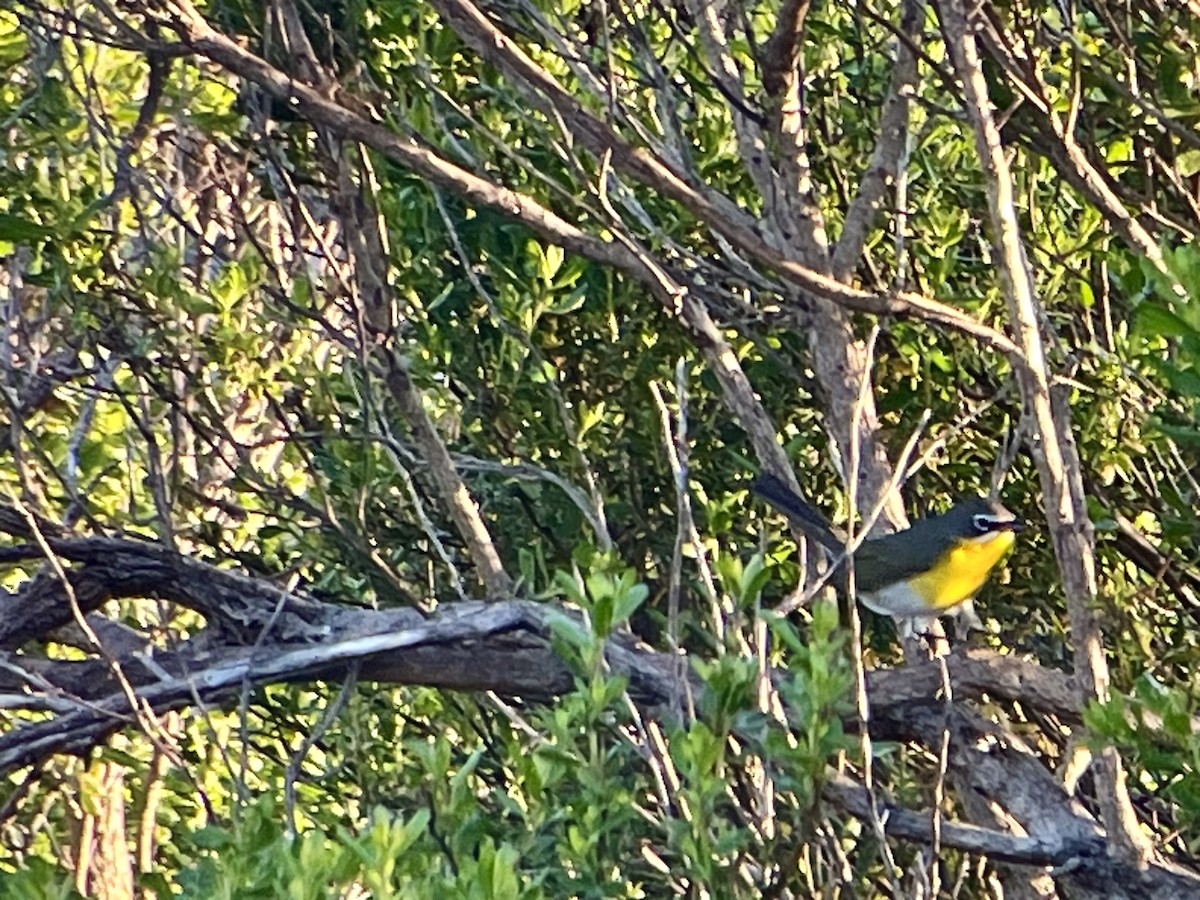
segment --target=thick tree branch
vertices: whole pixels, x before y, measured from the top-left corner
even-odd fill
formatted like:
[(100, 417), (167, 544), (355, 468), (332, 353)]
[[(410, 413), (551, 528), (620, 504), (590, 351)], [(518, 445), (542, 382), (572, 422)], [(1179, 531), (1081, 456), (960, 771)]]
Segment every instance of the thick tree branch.
[[(984, 649), (954, 651), (944, 658), (956, 698), (963, 699), (984, 697), (1020, 703), (1028, 708), (1054, 715), (1071, 724), (1080, 723), (1078, 695), (1072, 680), (1067, 674), (1041, 666), (1030, 661)], [(867, 672), (867, 687), (872, 699), (872, 708), (880, 701), (887, 705), (926, 702), (942, 689), (941, 663), (935, 660), (926, 660), (897, 669), (880, 668)]]
[[(337, 680), (353, 669), (365, 680), (497, 693), (545, 703), (576, 688), (574, 674), (552, 647), (547, 617), (560, 612), (545, 604), (496, 600), (450, 604), (429, 620), (410, 609), (377, 611), (327, 605), (321, 618), (327, 639), (319, 643), (270, 642), (258, 648), (215, 644), (201, 636), (198, 647), (156, 654), (153, 665), (141, 654), (123, 662), (140, 700), (160, 713), (198, 703), (234, 706), (244, 685)], [(1016, 835), (949, 822), (941, 825), (942, 844), (1024, 865), (1064, 867), (1066, 880), (1098, 882), (1093, 870), (1098, 866), (1124, 890), (1127, 885), (1151, 885), (1168, 897), (1183, 897), (1198, 884), (1188, 872), (1157, 865), (1145, 874), (1105, 859), (1103, 835), (1076, 803), (1068, 798), (1036, 757), (1010, 736), (959, 706), (966, 698), (984, 692), (995, 698), (1022, 681), (1011, 678), (1012, 660), (986, 655), (951, 666), (957, 700), (952, 720), (946, 722), (946, 706), (905, 683), (910, 670), (872, 674), (871, 699), (881, 737), (929, 743), (947, 726), (953, 730), (953, 772), (967, 781), (972, 792), (1005, 804), (1028, 835)], [(125, 694), (96, 689), (105, 671), (88, 662), (49, 661), (36, 668), (37, 681), (23, 685), (52, 700), (39, 707), (59, 714), (0, 736), (0, 773), (36, 763), (58, 753), (83, 753), (133, 720)], [(627, 678), (630, 696), (643, 708), (668, 721), (678, 716), (677, 656), (640, 649), (626, 639), (610, 640), (606, 652), (611, 673)], [(886, 832), (906, 840), (929, 841), (930, 815), (889, 806)], [(827, 800), (852, 815), (867, 817), (862, 788), (835, 775), (824, 792)], [(16, 672), (4, 663), (0, 686), (7, 689)], [(705, 686), (691, 673), (690, 691), (699, 698)], [(1025, 704), (1041, 703), (1044, 692), (1019, 698)], [(260, 590), (256, 602), (266, 607), (270, 602)], [(1001, 676), (989, 683), (989, 668)]]
[(829, 272), (829, 248), (824, 215), (817, 200), (817, 188), (812, 176), (808, 154), (803, 89), (803, 42), (804, 25), (810, 5), (809, 0), (785, 0), (780, 9), (775, 28), (763, 51), (763, 83), (778, 170), (772, 189), (764, 198), (779, 231), (798, 249), (801, 259), (820, 272)]
[(1057, 863), (1062, 870), (1052, 872), (1057, 887), (1068, 897), (1101, 898), (1187, 898), (1200, 895), (1200, 875), (1168, 863), (1146, 865), (1112, 855), (1112, 842), (1120, 839), (1103, 831), (1078, 801), (1070, 797), (1033, 751), (1018, 738), (958, 703), (950, 705), (931, 701), (898, 707), (871, 707), (878, 713), (875, 724), (884, 739), (926, 741), (948, 729), (950, 737), (950, 774), (960, 786), (969, 813), (974, 804), (985, 804), (990, 810), (1001, 811), (1010, 828), (1049, 847), (1058, 847), (1067, 858)]
[(764, 45), (762, 55), (762, 79), (764, 88), (770, 95), (780, 94), (786, 90), (786, 83), (795, 76), (802, 48), (801, 41), (804, 23), (810, 7), (810, 0), (785, 0), (778, 12), (775, 26), (770, 37)]
[[(1104, 857), (1104, 841), (1097, 836), (1087, 839), (1070, 839), (1054, 834), (1044, 837), (1021, 836), (961, 823), (942, 823), (940, 837), (942, 845), (986, 856), (993, 860), (1038, 866), (1065, 865), (1075, 859)], [(884, 804), (878, 811), (888, 835), (922, 843), (931, 843), (934, 838), (931, 812), (918, 812), (892, 804)], [(823, 796), (830, 803), (864, 821), (870, 817), (870, 799), (866, 789), (844, 776), (834, 776), (824, 787)]]
[[(509, 600), (448, 604), (428, 619), (412, 609), (365, 610), (282, 593), (270, 583), (186, 559), (157, 545), (116, 538), (74, 538), (48, 537), (61, 558), (74, 562), (98, 593), (111, 596), (135, 586), (128, 572), (141, 572), (137, 585), (145, 594), (266, 628), (281, 604), (304, 615), (294, 626), (276, 626), (254, 646), (214, 628), (169, 649), (150, 652), (136, 640), (119, 649), (121, 667), (140, 704), (159, 712), (200, 704), (235, 705), (245, 686), (294, 681), (337, 680), (353, 669), (368, 680), (495, 693), (545, 703), (575, 688), (575, 674), (554, 649), (548, 616), (575, 614), (549, 605)], [(1076, 722), (1069, 680), (1024, 661), (976, 650), (946, 660), (956, 701), (952, 707), (932, 699), (941, 682), (937, 663), (871, 673), (867, 686), (878, 737), (931, 744), (945, 727), (952, 730), (951, 770), (973, 796), (989, 797), (1026, 831), (1030, 841), (1011, 840), (985, 830), (946, 825), (941, 838), (946, 844), (1028, 864), (1052, 863), (1086, 869), (1097, 864), (1094, 849), (1104, 836), (1032, 753), (1014, 738), (961, 705), (974, 696), (1007, 699)], [(51, 661), (30, 654), (0, 658), (0, 687), (5, 705), (45, 710), (52, 717), (0, 735), (0, 773), (38, 763), (56, 753), (84, 753), (113, 732), (134, 723), (129, 694), (115, 684), (109, 660)], [(629, 694), (639, 706), (668, 721), (679, 717), (678, 656), (639, 649), (630, 639), (617, 637), (605, 646), (611, 673), (627, 678)], [(922, 841), (926, 833), (915, 815), (896, 809), (895, 835)], [(1191, 876), (1157, 867), (1145, 878), (1168, 887)], [(27, 622), (26, 604), (47, 601), (20, 593), (6, 611)], [(839, 802), (853, 815), (860, 804), (844, 782), (834, 782)], [(689, 694), (700, 697), (705, 686), (689, 671)], [(45, 612), (47, 622), (69, 604), (61, 597)], [(1115, 867), (1113, 877), (1128, 881), (1137, 869)], [(25, 523), (12, 520), (13, 530), (21, 531)], [(0, 522), (11, 519), (0, 506)]]
[[(319, 630), (314, 624), (324, 611), (323, 605), (265, 582), (190, 560), (156, 544), (119, 538), (67, 538), (46, 536), (47, 544), (63, 560), (80, 565), (66, 569), (82, 613), (89, 613), (111, 598), (152, 597), (168, 598), (204, 615), (212, 625), (231, 638), (252, 640), (271, 622), (275, 638), (286, 640), (318, 636)], [(34, 578), (4, 600), (4, 615), (0, 617), (0, 648), (11, 649), (74, 621), (65, 590), (57, 578), (45, 575)], [(36, 559), (41, 555), (33, 548), (18, 548), (22, 559)], [(12, 509), (0, 505), (0, 523)], [(13, 560), (13, 547), (3, 554)]]

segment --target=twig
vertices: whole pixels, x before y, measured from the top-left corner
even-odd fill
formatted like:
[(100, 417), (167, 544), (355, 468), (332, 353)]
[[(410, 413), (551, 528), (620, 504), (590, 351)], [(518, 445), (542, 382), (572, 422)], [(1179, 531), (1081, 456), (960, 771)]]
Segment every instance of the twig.
[(672, 471), (676, 496), (677, 530), (672, 563), (668, 618), (673, 646), (679, 647), (678, 612), (682, 555), (685, 544), (690, 544), (695, 554), (704, 592), (709, 602), (713, 633), (719, 647), (724, 645), (727, 633), (726, 613), (731, 611), (723, 608), (703, 543), (692, 516), (690, 494), (688, 486), (686, 420), (687, 411), (686, 398), (685, 362), (681, 359), (677, 366), (677, 385), (678, 413), (673, 433), (670, 413), (657, 383), (652, 381), (649, 386), (659, 412), (668, 462)]
[(295, 785), (304, 759), (309, 752), (334, 723), (348, 702), (357, 684), (359, 663), (352, 663), (337, 696), (328, 704), (316, 726), (305, 736), (289, 760), (285, 772), (284, 796), (287, 833), (293, 837), (298, 834), (295, 816), (296, 790)]
[(552, 471), (527, 461), (516, 463), (505, 463), (481, 459), (459, 453), (453, 453), (452, 457), (458, 470), (489, 473), (526, 481), (545, 481), (558, 487), (579, 511), (592, 529), (601, 550), (611, 550), (613, 545), (604, 520), (596, 518), (597, 508), (584, 492), (565, 478)]
[(940, 861), (943, 826), (943, 813), (942, 808), (945, 798), (945, 785), (949, 762), (951, 735), (949, 725), (949, 711), (953, 704), (952, 687), (946, 657), (943, 653), (935, 658), (941, 675), (941, 689), (942, 701), (947, 710), (947, 723), (942, 732), (938, 755), (938, 766), (933, 788), (933, 797), (931, 815), (931, 826), (932, 836), (929, 873), (930, 887), (929, 897), (936, 898), (940, 895), (941, 880)]
[[(857, 601), (854, 570), (855, 524), (857, 506), (859, 461), (858, 422), (854, 421), (850, 427), (851, 444), (848, 450), (849, 470), (847, 474), (848, 510), (847, 592), (850, 599), (849, 607), (851, 639), (850, 649), (854, 675), (856, 708), (860, 729), (860, 747), (864, 787), (867, 793), (869, 809), (868, 821), (878, 841), (878, 851), (891, 884), (893, 896), (897, 900), (902, 897), (901, 872), (887, 839), (883, 818), (878, 811), (873, 768), (874, 764), (874, 749), (870, 729), (870, 705), (866, 687), (866, 675), (863, 657), (863, 629)], [(876, 325), (867, 341), (867, 362), (859, 389), (859, 402), (855, 404), (856, 419), (869, 395), (873, 352), (879, 330)], [(888, 498), (882, 495), (878, 500), (880, 509)], [(862, 529), (862, 537), (869, 533), (870, 524)], [(898, 464), (894, 471), (899, 474), (904, 468)]]
[(413, 436), (437, 486), (441, 497), (467, 546), (472, 559), (479, 570), (480, 578), (489, 596), (496, 600), (511, 595), (512, 582), (507, 574), (477, 505), (457, 473), (449, 453), (424, 407), (422, 397), (411, 380), (406, 363), (399, 356), (393, 356), (385, 379), (392, 396), (400, 407), (413, 431)]

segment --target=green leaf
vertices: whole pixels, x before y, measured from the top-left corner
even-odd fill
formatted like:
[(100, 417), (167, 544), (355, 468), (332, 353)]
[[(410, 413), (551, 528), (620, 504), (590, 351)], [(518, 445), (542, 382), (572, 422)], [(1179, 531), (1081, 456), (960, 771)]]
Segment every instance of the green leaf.
[(1153, 417), (1148, 424), (1163, 434), (1180, 443), (1193, 447), (1200, 447), (1200, 428), (1193, 426), (1176, 425), (1167, 423)]
[(232, 837), (228, 831), (216, 826), (204, 826), (191, 834), (191, 840), (199, 847), (210, 850), (220, 850), (230, 845)]
[(617, 596), (614, 612), (614, 624), (624, 624), (649, 596), (649, 589), (643, 584), (634, 584)]
[(594, 635), (574, 617), (554, 610), (547, 610), (546, 621), (553, 635), (566, 643), (579, 649), (590, 647), (594, 640)]
[(586, 287), (581, 286), (573, 290), (547, 307), (546, 314), (563, 315), (575, 312), (582, 308), (587, 297)]
[(1144, 335), (1157, 335), (1165, 337), (1179, 337), (1198, 333), (1184, 319), (1158, 302), (1151, 300), (1147, 300), (1137, 306), (1135, 313), (1135, 327), (1138, 333)]
[(1183, 177), (1188, 178), (1200, 172), (1200, 149), (1193, 148), (1179, 153), (1176, 157), (1176, 168)]
[(22, 216), (9, 213), (0, 213), (0, 239), (14, 243), (33, 242), (47, 238), (55, 233), (52, 229)]

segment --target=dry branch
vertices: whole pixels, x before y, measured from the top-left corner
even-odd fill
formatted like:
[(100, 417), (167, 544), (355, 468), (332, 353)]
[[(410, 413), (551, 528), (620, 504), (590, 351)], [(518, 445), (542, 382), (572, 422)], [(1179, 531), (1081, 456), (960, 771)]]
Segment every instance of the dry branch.
[[(703, 347), (711, 342), (709, 334), (697, 334), (687, 307), (688, 293), (664, 297), (659, 273), (649, 270), (645, 262), (621, 244), (608, 242), (587, 234), (531, 198), (488, 181), (438, 156), (413, 138), (397, 135), (275, 68), (209, 26), (194, 8), (185, 2), (176, 5), (177, 19), (173, 24), (187, 45), (231, 72), (252, 82), (317, 126), (326, 127), (345, 138), (361, 142), (408, 167), (431, 182), (482, 206), (519, 220), (542, 237), (580, 255), (630, 275), (651, 288), (669, 307), (683, 305), (683, 320)], [(1021, 356), (1018, 346), (1000, 332), (947, 305), (925, 297), (904, 292), (886, 296), (855, 289), (780, 255), (766, 244), (762, 234), (728, 221), (713, 207), (703, 203), (688, 210), (724, 234), (740, 250), (779, 273), (803, 291), (846, 309), (879, 315), (896, 315), (931, 322), (962, 332), (1019, 363)], [(649, 186), (669, 194), (669, 185), (653, 181)]]
[[(311, 619), (308, 633), (293, 640), (272, 639), (252, 648), (205, 631), (174, 649), (149, 655), (134, 648), (121, 660), (141, 704), (157, 713), (198, 705), (234, 707), (245, 685), (340, 680), (353, 671), (363, 680), (495, 693), (545, 703), (575, 688), (575, 676), (551, 645), (548, 616), (573, 614), (550, 605), (510, 600), (446, 604), (436, 616), (425, 618), (412, 609), (374, 611), (299, 598)], [(1027, 837), (950, 822), (941, 825), (942, 844), (1032, 866), (1058, 865), (1070, 870), (1063, 878), (1096, 880), (1093, 870), (1100, 866), (1118, 884), (1152, 884), (1172, 898), (1198, 886), (1188, 874), (1160, 866), (1143, 873), (1104, 858), (1104, 835), (1065, 793), (1037, 758), (1015, 740), (962, 706), (970, 697), (1006, 698), (1072, 719), (1065, 677), (999, 655), (978, 652), (948, 661), (955, 698), (951, 765), (981, 795), (1001, 796), (1011, 804), (1014, 784), (1025, 787), (1010, 812), (1025, 827)], [(48, 720), (22, 726), (0, 737), (0, 773), (36, 764), (57, 753), (83, 754), (133, 720), (128, 697), (114, 687), (107, 666), (100, 660), (66, 661), (8, 656), (0, 676), (0, 690), (25, 691), (31, 707), (39, 697), (54, 697)], [(871, 706), (882, 737), (927, 742), (942, 732), (948, 707), (931, 694), (938, 667), (933, 663), (900, 671), (871, 673)], [(627, 678), (629, 695), (647, 714), (669, 721), (680, 717), (677, 656), (649, 651), (626, 638), (610, 641), (606, 654), (611, 673)], [(232, 576), (245, 592), (237, 605), (251, 621), (264, 622), (278, 603), (278, 589), (264, 580), (228, 573), (196, 561), (166, 560), (159, 546), (126, 542), (166, 572), (189, 570), (192, 581)], [(890, 806), (886, 815), (888, 833), (907, 840), (928, 840), (929, 816)], [(831, 780), (825, 799), (854, 816), (864, 815), (861, 789), (841, 777)], [(165, 580), (154, 593), (184, 605), (197, 602), (186, 581)], [(58, 537), (63, 558), (87, 557), (71, 547), (93, 539)], [(704, 686), (692, 673), (688, 689), (698, 697)], [(18, 592), (14, 605), (31, 602)], [(10, 666), (17, 659), (26, 664), (25, 670)], [(87, 572), (94, 562), (77, 564)]]
[(846, 213), (842, 230), (833, 252), (832, 271), (835, 278), (845, 281), (852, 274), (860, 259), (872, 223), (882, 204), (886, 190), (896, 182), (909, 138), (909, 108), (918, 83), (917, 53), (919, 48), (926, 7), (924, 0), (907, 0), (903, 5), (898, 31), (908, 39), (898, 40), (892, 76), (880, 115), (879, 133), (874, 151), (859, 184), (858, 189)]
[[(47, 540), (73, 576), (103, 596), (153, 596), (204, 614), (217, 625), (173, 646), (150, 653), (137, 641), (106, 648), (121, 664), (124, 688), (115, 681), (109, 659), (52, 660), (30, 653), (0, 658), (0, 687), (5, 705), (43, 709), (47, 718), (0, 735), (0, 774), (37, 764), (58, 753), (85, 754), (113, 732), (135, 724), (130, 690), (142, 712), (162, 713), (195, 705), (234, 707), (248, 686), (343, 679), (352, 672), (364, 680), (493, 693), (530, 702), (548, 702), (574, 688), (576, 676), (552, 646), (549, 616), (574, 614), (551, 605), (506, 599), (444, 604), (436, 616), (424, 617), (414, 609), (366, 610), (281, 591), (271, 582), (216, 568), (151, 543), (119, 538), (72, 537), (46, 523)], [(1069, 679), (1030, 663), (980, 651), (952, 656), (947, 663), (955, 704), (933, 699), (942, 680), (936, 663), (871, 673), (867, 687), (878, 737), (928, 743), (950, 728), (950, 769), (974, 797), (990, 797), (1032, 840), (1022, 842), (988, 830), (943, 823), (941, 843), (1038, 866), (1050, 863), (1070, 867), (1070, 878), (1091, 877), (1092, 867), (1104, 865), (1121, 885), (1139, 877), (1164, 886), (1164, 896), (1185, 896), (1175, 888), (1191, 876), (1155, 865), (1148, 874), (1107, 861), (1099, 850), (1106, 836), (1021, 742), (967, 708), (970, 698), (1007, 699), (1075, 723)], [(629, 696), (646, 715), (669, 722), (681, 719), (678, 656), (647, 650), (626, 637), (609, 640), (605, 653), (611, 673), (627, 679)], [(45, 635), (70, 613), (65, 595), (27, 589), (41, 582), (36, 576), (7, 599), (5, 620), (24, 623), (19, 630), (0, 631), (6, 647)], [(926, 839), (915, 815), (896, 809), (892, 833), (909, 840)], [(834, 781), (831, 797), (852, 814), (861, 815), (860, 795), (843, 781)], [(0, 504), (0, 529), (21, 540), (29, 531), (27, 520)], [(687, 694), (700, 697), (705, 686), (689, 672)], [(9, 560), (30, 558), (31, 547), (7, 552)]]
[[(1038, 470), (1050, 531), (1067, 598), (1075, 656), (1076, 679), (1083, 701), (1108, 698), (1108, 673), (1101, 633), (1092, 606), (1096, 593), (1094, 539), (1082, 479), (1082, 462), (1074, 442), (1070, 414), (1063, 399), (1051, 397), (1049, 366), (1040, 326), (1044, 316), (1023, 246), (1015, 202), (1013, 181), (992, 113), (969, 14), (961, 0), (944, 0), (938, 5), (947, 45), (964, 88), (964, 106), (972, 125), (984, 177), (999, 279), (1027, 364), (1016, 372), (1025, 404), (1031, 410), (1035, 433), (1031, 448)], [(1132, 861), (1140, 862), (1151, 856), (1154, 848), (1141, 833), (1127, 793), (1119, 756), (1109, 747), (1099, 761), (1102, 784), (1098, 792), (1107, 829)]]

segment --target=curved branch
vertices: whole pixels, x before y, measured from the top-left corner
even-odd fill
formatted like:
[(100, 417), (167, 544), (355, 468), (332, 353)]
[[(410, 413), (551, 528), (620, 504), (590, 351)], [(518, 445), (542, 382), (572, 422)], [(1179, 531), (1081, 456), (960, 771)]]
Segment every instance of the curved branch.
[[(879, 714), (875, 722), (883, 738), (903, 740), (927, 740), (946, 731), (950, 736), (950, 774), (960, 785), (966, 807), (981, 805), (1003, 812), (1010, 825), (1037, 842), (1036, 849), (1053, 851), (1058, 870), (1051, 873), (1068, 896), (1119, 898), (1167, 898), (1179, 900), (1200, 895), (1200, 875), (1170, 863), (1141, 864), (1115, 857), (1110, 848), (1121, 838), (1103, 831), (1082, 805), (1068, 795), (1056, 778), (1021, 740), (960, 705), (929, 702), (888, 709), (872, 706)], [(942, 824), (942, 841), (950, 844), (950, 824)]]
[[(236, 640), (251, 640), (273, 620), (273, 635), (285, 640), (320, 636), (320, 620), (328, 609), (318, 602), (281, 589), (272, 584), (184, 557), (158, 544), (121, 538), (61, 537), (61, 529), (49, 529), (45, 540), (56, 555), (77, 565), (66, 571), (82, 613), (92, 612), (108, 599), (146, 597), (163, 598), (199, 612), (222, 633)], [(13, 648), (74, 621), (68, 595), (57, 577), (39, 576), (5, 599), (5, 614), (0, 619), (0, 648)], [(6, 558), (38, 559), (42, 554), (32, 547), (7, 548)], [(0, 531), (13, 533), (5, 524), (13, 510), (0, 503)], [(277, 620), (275, 609), (282, 608)]]
[[(984, 855), (994, 860), (1037, 866), (1063, 865), (1076, 858), (1103, 858), (1104, 842), (1097, 837), (1090, 840), (1071, 840), (1052, 835), (1045, 837), (1022, 836), (962, 823), (941, 824), (940, 839), (942, 845)], [(934, 836), (931, 812), (914, 812), (891, 802), (878, 806), (877, 815), (883, 820), (885, 832), (889, 835), (925, 844), (932, 843)], [(845, 776), (835, 775), (823, 788), (822, 794), (826, 801), (864, 821), (868, 821), (871, 814), (870, 797), (866, 789)]]
[[(40, 762), (57, 753), (82, 753), (135, 720), (131, 703), (160, 712), (200, 704), (235, 705), (246, 686), (343, 678), (352, 669), (368, 680), (494, 693), (545, 703), (576, 688), (576, 675), (555, 649), (549, 617), (575, 614), (552, 605), (503, 599), (445, 604), (429, 619), (411, 609), (367, 610), (282, 593), (268, 581), (222, 570), (183, 557), (158, 545), (117, 538), (54, 537), (54, 552), (77, 564), (100, 596), (128, 589), (217, 611), (217, 617), (265, 626), (285, 599), (292, 622), (280, 621), (263, 643), (250, 646), (217, 627), (200, 633), (171, 649), (151, 654), (137, 641), (118, 651), (125, 684), (117, 686), (108, 660), (65, 661), (14, 655), (0, 656), (0, 685), (4, 705), (42, 710), (49, 718), (0, 734), (0, 774)], [(1006, 841), (985, 830), (944, 828), (945, 844), (978, 851), (985, 843), (996, 855), (1026, 863), (1093, 866), (1093, 850), (1106, 836), (1019, 739), (970, 711), (964, 702), (984, 695), (1011, 700), (1077, 722), (1070, 679), (1033, 664), (981, 650), (946, 659), (955, 702), (952, 706), (933, 699), (941, 684), (939, 662), (871, 673), (867, 686), (877, 736), (929, 744), (947, 728), (952, 733), (950, 770), (970, 797), (988, 797), (1024, 828), (1032, 843)], [(678, 656), (639, 648), (627, 635), (609, 639), (604, 650), (611, 673), (626, 679), (630, 698), (658, 719), (680, 719), (678, 679), (687, 678), (689, 696), (699, 697), (706, 688), (693, 669), (681, 675)], [(923, 840), (911, 816), (897, 815), (896, 835)], [(842, 790), (841, 803), (853, 814), (857, 800)], [(1129, 880), (1133, 867), (1114, 870)], [(776, 670), (774, 680), (788, 679), (790, 674)], [(0, 523), (9, 518), (0, 505)]]

